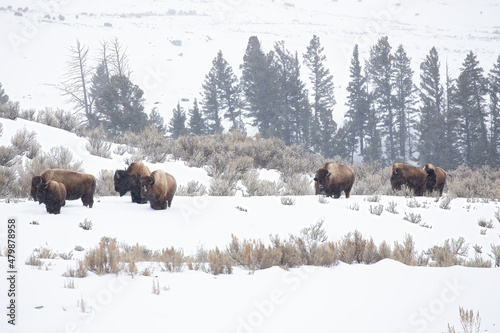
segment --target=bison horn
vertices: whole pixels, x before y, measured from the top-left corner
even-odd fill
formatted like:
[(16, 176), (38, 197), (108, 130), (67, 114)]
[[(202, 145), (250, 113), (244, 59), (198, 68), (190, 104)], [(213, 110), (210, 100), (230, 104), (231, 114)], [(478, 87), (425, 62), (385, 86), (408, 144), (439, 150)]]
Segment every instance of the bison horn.
[(312, 180), (317, 181), (318, 181), (318, 178), (315, 178)]

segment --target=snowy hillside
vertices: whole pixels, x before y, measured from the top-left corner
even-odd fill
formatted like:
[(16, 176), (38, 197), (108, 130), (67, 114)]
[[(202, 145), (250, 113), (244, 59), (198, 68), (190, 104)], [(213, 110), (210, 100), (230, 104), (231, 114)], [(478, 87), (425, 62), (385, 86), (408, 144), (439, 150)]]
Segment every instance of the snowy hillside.
[[(0, 81), (13, 101), (20, 101), (22, 109), (51, 107), (70, 109), (57, 88), (67, 67), (69, 49), (78, 40), (91, 48), (91, 56), (96, 57), (100, 41), (117, 37), (126, 48), (133, 74), (131, 80), (145, 91), (146, 112), (156, 105), (166, 120), (170, 118), (172, 110), (179, 101), (187, 108), (192, 106), (193, 99), (199, 95), (203, 81), (217, 52), (221, 50), (231, 66), (238, 73), (249, 37), (255, 35), (259, 37), (266, 52), (271, 50), (275, 42), (283, 40), (288, 49), (302, 56), (314, 34), (320, 37), (327, 59), (327, 64), (334, 77), (337, 105), (334, 112), (335, 121), (342, 122), (350, 61), (354, 45), (359, 43), (360, 59), (367, 59), (370, 47), (382, 36), (387, 35), (393, 48), (403, 44), (417, 74), (420, 64), (433, 46), (438, 50), (443, 68), (448, 63), (451, 76), (455, 78), (466, 55), (472, 49), (485, 70), (489, 70), (498, 56), (500, 4), (495, 0), (397, 1), (357, 1), (337, 0), (288, 1), (276, 0), (161, 1), (151, 0), (138, 2), (130, 0), (47, 1), (23, 0), (15, 1), (1, 0), (0, 5), (0, 21), (2, 53), (0, 68)], [(29, 9), (20, 16), (14, 15), (18, 8)], [(304, 81), (309, 82), (304, 69)]]
[[(476, 256), (474, 246), (483, 250), (478, 256), (490, 260), (491, 245), (500, 245), (500, 225), (494, 215), (500, 208), (497, 201), (452, 199), (450, 209), (440, 208), (443, 199), (381, 196), (378, 202), (367, 196), (354, 196), (320, 203), (317, 196), (294, 197), (295, 205), (283, 205), (279, 197), (175, 197), (171, 209), (156, 212), (147, 205), (134, 204), (126, 197), (100, 197), (91, 209), (82, 206), (81, 201), (68, 201), (60, 215), (47, 214), (44, 206), (25, 199), (14, 202), (1, 202), (0, 244), (4, 254), (7, 242), (7, 222), (10, 217), (17, 219), (17, 326), (7, 325), (5, 317), (0, 324), (1, 332), (131, 332), (164, 329), (175, 332), (293, 332), (316, 331), (365, 332), (444, 332), (448, 323), (459, 329), (458, 307), (479, 311), (482, 319), (481, 331), (500, 332), (500, 291), (497, 286), (500, 276), (500, 268), (470, 268), (457, 266), (445, 268), (407, 266), (388, 258), (372, 265), (342, 263), (332, 267), (303, 266), (286, 270), (276, 267), (253, 272), (237, 265), (231, 275), (215, 275), (199, 271), (166, 272), (158, 262), (137, 262), (138, 272), (148, 271), (150, 275), (137, 274), (133, 277), (124, 271), (114, 274), (97, 275), (89, 271), (86, 278), (70, 278), (63, 276), (70, 269), (76, 269), (79, 261), (105, 237), (115, 238), (119, 244), (133, 246), (137, 244), (155, 251), (170, 248), (183, 249), (185, 255), (195, 255), (199, 248), (225, 250), (234, 235), (240, 239), (255, 239), (269, 245), (269, 235), (278, 235), (282, 240), (322, 220), (329, 241), (338, 242), (350, 232), (359, 231), (365, 239), (373, 238), (375, 243), (402, 244), (407, 234), (413, 237), (416, 251), (420, 252), (451, 239), (463, 237), (468, 245), (468, 260)], [(76, 160), (82, 160), (86, 172), (95, 174), (102, 168), (124, 168), (122, 155), (110, 160), (92, 156), (85, 149), (85, 139), (57, 129), (19, 119), (15, 121), (0, 119), (5, 128), (0, 144), (6, 145), (19, 127), (36, 131), (43, 150), (62, 143), (71, 149)], [(180, 161), (158, 165), (150, 165), (151, 169), (161, 168), (172, 173), (182, 183), (191, 179), (209, 180), (202, 169), (187, 168)], [(40, 268), (26, 263), (37, 248), (57, 254), (74, 252), (71, 259), (42, 259)], [(7, 302), (4, 291), (9, 290), (9, 281), (1, 278), (2, 303)], [(421, 214), (421, 223), (411, 223), (403, 218), (411, 214)], [(384, 205), (381, 216), (370, 213), (370, 207)], [(491, 228), (485, 229), (477, 224), (480, 219), (492, 222)], [(8, 257), (2, 256), (0, 261), (3, 272), (7, 272)], [(78, 226), (86, 220), (93, 222), (90, 231)], [(385, 210), (394, 204), (397, 214)], [(158, 286), (159, 294), (153, 294), (153, 286)], [(76, 251), (77, 246), (85, 250)]]

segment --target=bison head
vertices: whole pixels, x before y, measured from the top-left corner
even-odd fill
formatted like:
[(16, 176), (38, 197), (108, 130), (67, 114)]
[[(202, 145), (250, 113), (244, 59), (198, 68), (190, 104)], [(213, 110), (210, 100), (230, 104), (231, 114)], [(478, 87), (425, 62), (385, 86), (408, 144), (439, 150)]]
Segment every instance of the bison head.
[(114, 183), (115, 191), (119, 192), (120, 196), (122, 196), (126, 194), (131, 188), (130, 177), (131, 176), (127, 175), (125, 170), (116, 170), (115, 172), (114, 179)]
[(434, 166), (430, 164), (426, 164), (424, 168), (427, 174), (426, 181), (426, 189), (430, 191), (431, 191), (435, 188), (437, 184), (437, 180), (436, 177), (437, 177)]
[(154, 178), (150, 176), (145, 176), (140, 178), (141, 190), (141, 197), (144, 199), (148, 199), (148, 198), (151, 194), (153, 190), (153, 186), (155, 182)]
[(45, 203), (49, 200), (51, 195), (50, 192), (49, 184), (44, 182), (37, 184), (37, 187), (36, 196), (39, 203), (40, 204)]
[(30, 194), (34, 201), (35, 201), (39, 200), (37, 198), (38, 185), (43, 183), (44, 181), (42, 177), (40, 176), (34, 176), (33, 178), (32, 176), (32, 181)]
[(329, 178), (331, 174), (328, 170), (324, 168), (320, 168), (317, 172), (315, 177), (314, 180), (316, 182), (319, 192), (321, 193), (325, 192), (326, 188), (328, 187), (329, 179)]

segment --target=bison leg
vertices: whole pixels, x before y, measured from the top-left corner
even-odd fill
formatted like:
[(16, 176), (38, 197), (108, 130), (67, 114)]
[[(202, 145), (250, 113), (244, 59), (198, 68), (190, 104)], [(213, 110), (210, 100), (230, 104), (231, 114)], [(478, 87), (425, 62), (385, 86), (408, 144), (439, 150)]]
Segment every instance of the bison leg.
[(90, 208), (94, 207), (93, 206), (93, 195), (83, 195), (81, 199), (84, 206), (88, 206)]
[(344, 191), (347, 199), (348, 198), (350, 197), (350, 193), (351, 189), (350, 187), (349, 189), (347, 189)]
[(339, 199), (341, 195), (341, 191), (336, 192), (338, 191), (334, 192), (333, 193), (334, 198), (338, 199), (338, 197)]

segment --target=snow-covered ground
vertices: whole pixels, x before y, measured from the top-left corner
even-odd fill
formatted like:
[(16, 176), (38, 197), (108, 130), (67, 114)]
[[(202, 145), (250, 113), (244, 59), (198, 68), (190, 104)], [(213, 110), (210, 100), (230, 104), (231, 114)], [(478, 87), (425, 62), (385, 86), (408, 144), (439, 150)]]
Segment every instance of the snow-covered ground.
[[(5, 315), (0, 324), (1, 332), (119, 332), (152, 331), (195, 332), (293, 332), (316, 331), (365, 332), (444, 332), (448, 323), (459, 327), (458, 310), (460, 306), (480, 312), (482, 331), (500, 332), (500, 287), (500, 268), (430, 267), (410, 267), (388, 259), (372, 265), (342, 263), (330, 268), (304, 266), (287, 271), (277, 267), (254, 272), (236, 266), (233, 274), (215, 276), (200, 271), (164, 272), (157, 263), (138, 262), (139, 271), (149, 267), (152, 276), (137, 275), (133, 278), (126, 274), (98, 276), (90, 272), (86, 278), (73, 280), (76, 288), (64, 288), (71, 280), (63, 276), (69, 267), (76, 268), (77, 262), (105, 236), (129, 245), (139, 244), (155, 251), (170, 247), (183, 248), (185, 255), (194, 255), (199, 247), (225, 249), (233, 234), (240, 239), (258, 239), (268, 244), (270, 235), (278, 235), (283, 239), (321, 220), (330, 241), (337, 241), (350, 232), (357, 230), (367, 239), (373, 237), (375, 244), (403, 242), (406, 234), (412, 235), (418, 252), (442, 244), (447, 239), (464, 237), (469, 247), (469, 259), (475, 256), (474, 244), (482, 247), (482, 257), (489, 260), (490, 244), (500, 245), (500, 225), (494, 217), (500, 206), (496, 201), (453, 199), (449, 210), (442, 209), (433, 198), (416, 198), (421, 208), (409, 208), (411, 198), (382, 196), (379, 203), (369, 202), (367, 196), (354, 196), (320, 203), (316, 196), (295, 196), (295, 205), (283, 206), (279, 197), (175, 197), (171, 209), (156, 212), (147, 205), (133, 204), (129, 197), (99, 197), (91, 209), (82, 206), (81, 201), (68, 201), (60, 215), (49, 215), (43, 206), (26, 199), (15, 202), (0, 202), (0, 249), (6, 248), (8, 218), (17, 220), (17, 326), (8, 325)], [(67, 132), (28, 121), (0, 119), (5, 128), (0, 145), (8, 145), (11, 137), (20, 128), (36, 131), (43, 150), (47, 151), (54, 145), (63, 144), (72, 150), (75, 160), (82, 160), (85, 171), (96, 175), (101, 168), (124, 168), (123, 156), (104, 159), (90, 155), (85, 148), (85, 140)], [(179, 161), (149, 166), (153, 170), (160, 168), (172, 173), (182, 184), (192, 179), (208, 184), (209, 178), (203, 169), (189, 168)], [(37, 248), (47, 248), (57, 253), (74, 251), (72, 260), (44, 259), (41, 270), (24, 263)], [(370, 206), (381, 204), (388, 208), (390, 202), (396, 203), (397, 215), (385, 211), (379, 216), (369, 213)], [(5, 314), (9, 281), (4, 277), (0, 281), (1, 298)], [(406, 213), (421, 214), (422, 224), (413, 224), (403, 219)], [(479, 219), (493, 220), (493, 228), (482, 235)], [(0, 257), (2, 275), (7, 275), (7, 257)], [(84, 230), (78, 225), (86, 219), (92, 222), (92, 230)], [(160, 295), (152, 294), (153, 283), (160, 285)], [(86, 251), (75, 251), (75, 246), (82, 246)], [(273, 171), (262, 172), (272, 179)], [(80, 309), (82, 300), (86, 307), (85, 313)], [(357, 202), (360, 210), (351, 210)]]
[[(346, 87), (349, 80), (349, 67), (354, 45), (359, 43), (360, 59), (368, 59), (370, 47), (381, 37), (387, 35), (394, 50), (402, 43), (411, 59), (417, 83), (420, 64), (433, 46), (437, 48), (441, 60), (443, 78), (446, 63), (452, 77), (456, 77), (467, 53), (473, 50), (485, 71), (490, 69), (497, 58), (500, 39), (500, 4), (495, 0), (448, 0), (440, 1), (418, 0), (381, 0), (373, 1), (337, 0), (286, 1), (280, 0), (222, 0), (210, 1), (196, 0), (180, 1), (86, 0), (74, 1), (0, 0), (0, 8), (12, 6), (14, 10), (0, 9), (1, 44), (0, 81), (13, 101), (21, 101), (21, 107), (39, 109), (46, 107), (71, 109), (57, 88), (67, 67), (69, 48), (75, 45), (77, 40), (90, 47), (90, 62), (97, 64), (99, 42), (117, 37), (126, 48), (132, 71), (132, 81), (143, 89), (147, 113), (155, 105), (167, 120), (178, 102), (186, 108), (191, 107), (195, 97), (199, 98), (203, 81), (218, 51), (222, 50), (225, 58), (237, 74), (250, 36), (255, 35), (261, 40), (265, 52), (271, 51), (277, 41), (285, 41), (286, 48), (302, 57), (313, 35), (319, 36), (327, 58), (327, 65), (334, 77), (337, 104), (334, 113), (335, 121), (342, 122), (345, 105)], [(17, 8), (29, 8), (21, 17), (13, 15)], [(302, 70), (304, 82), (309, 82), (307, 70), (303, 65)]]

